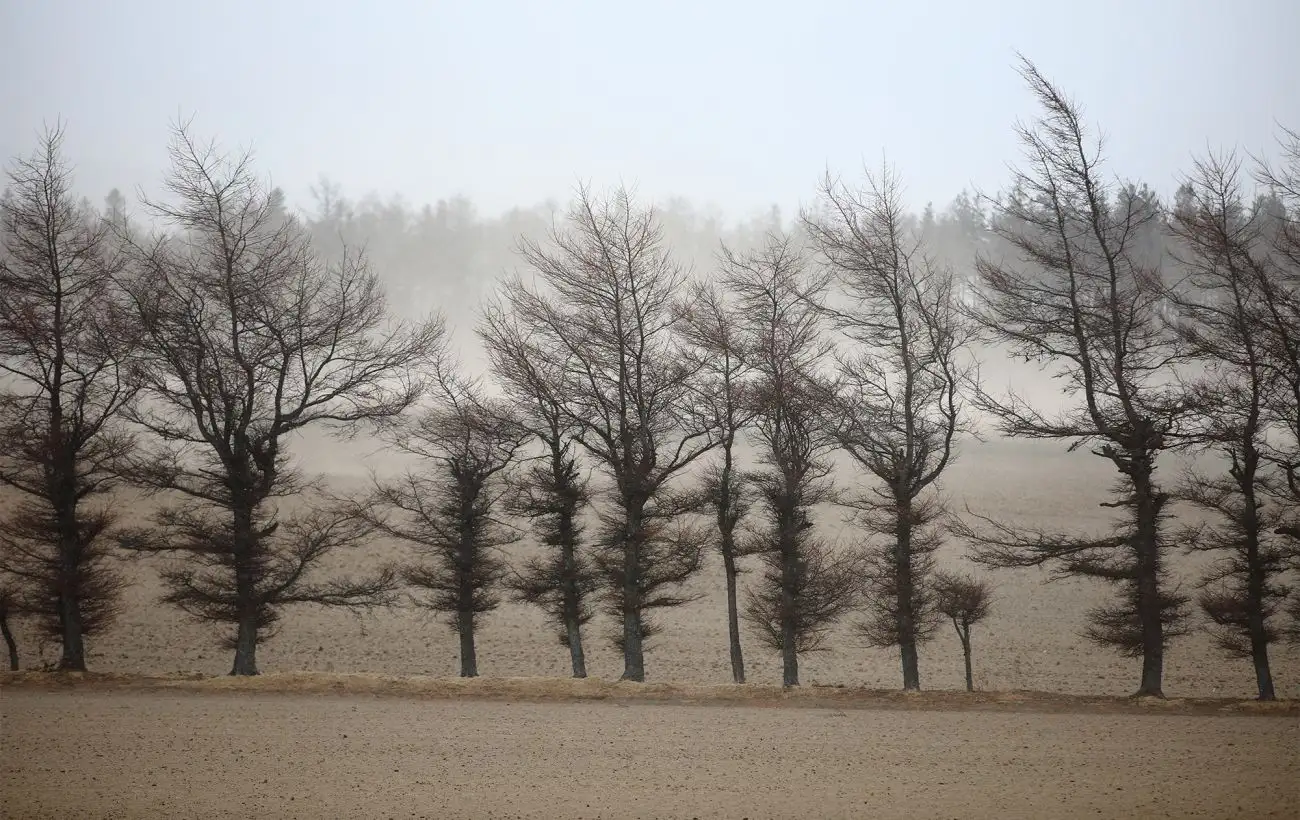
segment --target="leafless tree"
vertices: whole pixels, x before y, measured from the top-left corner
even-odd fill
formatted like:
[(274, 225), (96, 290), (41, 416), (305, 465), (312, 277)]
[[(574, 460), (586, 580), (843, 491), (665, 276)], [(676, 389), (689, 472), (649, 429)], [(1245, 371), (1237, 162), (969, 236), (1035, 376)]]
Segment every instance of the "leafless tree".
[(562, 397), (566, 395), (565, 379), (568, 374), (564, 360), (549, 360), (543, 351), (530, 340), (528, 331), (517, 325), (508, 305), (493, 301), (486, 306), (480, 333), (496, 376), (523, 425), (541, 444), (542, 453), (513, 477), (506, 509), (533, 522), (534, 533), (547, 552), (542, 556), (524, 560), (508, 582), (518, 600), (541, 607), (556, 626), (560, 643), (569, 649), (573, 677), (587, 677), (582, 629), (595, 614), (592, 602), (600, 583), (589, 555), (584, 548), (582, 514), (590, 505), (589, 483), (576, 454), (575, 427), (563, 410)]
[(705, 466), (702, 481), (703, 504), (712, 511), (716, 526), (715, 546), (723, 562), (726, 587), (730, 661), (734, 683), (745, 684), (745, 669), (740, 633), (737, 581), (742, 571), (739, 565), (743, 543), (737, 538), (739, 526), (753, 505), (753, 487), (737, 463), (736, 446), (753, 421), (758, 408), (750, 398), (747, 377), (751, 370), (747, 364), (741, 329), (742, 320), (726, 302), (726, 296), (713, 284), (695, 283), (679, 308), (684, 319), (682, 331), (700, 368), (701, 403), (713, 417), (718, 433), (718, 460)]
[(14, 160), (8, 170), (9, 189), (0, 201), (0, 441), (0, 483), (17, 491), (19, 500), (0, 523), (0, 572), (17, 582), (25, 610), (37, 619), (40, 629), (61, 642), (60, 670), (86, 670), (85, 637), (101, 631), (114, 619), (124, 579), (111, 562), (111, 529), (119, 517), (108, 503), (97, 503), (114, 485), (115, 468), (132, 446), (132, 437), (124, 430), (119, 414), (133, 392), (124, 377), (133, 342), (130, 324), (123, 320), (123, 300), (113, 281), (122, 264), (107, 223), (73, 197), (71, 171), (62, 153), (63, 129), (59, 125), (43, 132), (38, 149), (29, 157)]
[(230, 157), (194, 140), (187, 126), (177, 126), (171, 146), (172, 167), (166, 182), (173, 204), (146, 202), (153, 214), (177, 232), (147, 242), (130, 239), (134, 269), (126, 284), (135, 313), (144, 330), (144, 360), (137, 375), (144, 399), (133, 409), (132, 419), (151, 435), (151, 446), (133, 467), (133, 477), (144, 486), (173, 493), (180, 501), (163, 505), (153, 525), (123, 539), (129, 548), (181, 555), (163, 574), (169, 590), (165, 600), (200, 619), (235, 625), (227, 645), (235, 651), (232, 675), (257, 674), (256, 650), (286, 606), (300, 603), (361, 609), (393, 601), (398, 578), (391, 567), (363, 577), (318, 578), (319, 563), (327, 554), (364, 544), (368, 528), (336, 503), (314, 502), (314, 493), (295, 500), (292, 514), (276, 502), (316, 488), (292, 468), (287, 451), (288, 436), (311, 425), (350, 434), (364, 424), (387, 425), (418, 400), (427, 385), (420, 371), (440, 354), (444, 328), (439, 319), (412, 326), (390, 321), (380, 283), (357, 253), (327, 267), (310, 250), (305, 233), (254, 175), (249, 154)]
[(697, 406), (697, 366), (681, 354), (673, 303), (686, 277), (665, 246), (655, 212), (637, 205), (624, 188), (602, 198), (583, 188), (570, 209), (565, 227), (553, 229), (547, 243), (524, 240), (521, 253), (541, 283), (536, 290), (518, 278), (504, 285), (504, 295), (521, 325), (528, 327), (544, 356), (567, 366), (562, 410), (575, 427), (575, 440), (595, 459), (611, 482), (597, 542), (596, 564), (605, 580), (605, 607), (622, 625), (614, 641), (624, 655), (623, 680), (644, 681), (644, 640), (658, 631), (650, 611), (686, 602), (679, 586), (698, 570), (707, 534), (679, 518), (691, 507), (688, 497), (671, 486), (672, 480), (715, 444), (713, 420)]
[(991, 612), (992, 588), (985, 582), (968, 576), (939, 571), (935, 573), (933, 580), (936, 611), (950, 619), (962, 645), (965, 671), (966, 688), (968, 692), (974, 691), (973, 678), (971, 633), (972, 626), (986, 619)]
[[(1275, 533), (1287, 537), (1300, 572), (1300, 516), (1294, 513), (1300, 506), (1300, 132), (1283, 129), (1281, 138), (1282, 160), (1280, 164), (1258, 163), (1256, 178), (1272, 191), (1276, 207), (1272, 213), (1268, 230), (1267, 276), (1259, 277), (1260, 290), (1266, 309), (1258, 328), (1261, 345), (1278, 386), (1267, 404), (1268, 415), (1274, 429), (1273, 441), (1265, 450), (1265, 457), (1283, 472), (1285, 480), (1282, 492), (1284, 503), (1294, 512), (1276, 528)], [(1294, 618), (1292, 633), (1300, 643), (1300, 594), (1288, 606)]]
[(931, 636), (938, 624), (929, 583), (934, 569), (933, 552), (943, 543), (943, 504), (930, 492), (954, 458), (954, 437), (963, 429), (962, 394), (973, 382), (973, 367), (965, 355), (972, 325), (961, 316), (958, 290), (951, 272), (937, 266), (923, 254), (919, 237), (908, 227), (899, 178), (888, 166), (879, 176), (867, 173), (863, 190), (853, 190), (828, 175), (821, 185), (819, 210), (805, 212), (801, 221), (838, 282), (844, 306), (824, 308), (852, 346), (838, 358), (841, 389), (834, 403), (832, 433), (839, 446), (880, 484), (846, 501), (855, 511), (859, 525), (879, 539), (868, 552), (866, 605), (870, 613), (858, 630), (872, 646), (899, 646), (905, 690), (920, 688), (917, 645)]
[(1138, 695), (1162, 695), (1163, 652), (1170, 638), (1183, 633), (1186, 598), (1170, 588), (1165, 566), (1168, 495), (1155, 479), (1157, 456), (1176, 444), (1187, 405), (1171, 371), (1181, 355), (1176, 340), (1161, 319), (1166, 291), (1157, 260), (1146, 259), (1139, 241), (1159, 216), (1158, 204), (1125, 186), (1117, 190), (1103, 179), (1099, 144), (1088, 137), (1079, 108), (1025, 59), (1020, 69), (1043, 113), (1034, 123), (1017, 128), (1029, 168), (1015, 172), (1015, 184), (1024, 194), (999, 203), (996, 231), (1019, 257), (1002, 261), (982, 254), (976, 262), (980, 280), (973, 316), (993, 337), (1007, 344), (1013, 354), (1054, 368), (1065, 395), (1076, 400), (1074, 406), (1053, 416), (1013, 393), (1000, 398), (979, 392), (977, 404), (996, 418), (1001, 431), (1009, 436), (1070, 440), (1072, 449), (1094, 441), (1093, 453), (1108, 460), (1119, 472), (1115, 500), (1106, 505), (1125, 511), (1114, 534), (1097, 536), (1027, 530), (972, 514), (981, 526), (961, 523), (956, 530), (974, 544), (976, 560), (997, 567), (1054, 566), (1061, 574), (1094, 577), (1119, 586), (1119, 601), (1092, 611), (1088, 637), (1144, 661)]
[(1275, 494), (1278, 477), (1267, 459), (1268, 402), (1283, 383), (1268, 354), (1268, 290), (1277, 287), (1276, 269), (1267, 256), (1268, 218), (1258, 210), (1249, 213), (1241, 191), (1241, 162), (1231, 154), (1201, 158), (1183, 188), (1171, 224), (1187, 279), (1170, 295), (1180, 317), (1174, 327), (1204, 367), (1204, 374), (1188, 387), (1197, 398), (1197, 420), (1203, 448), (1224, 456), (1230, 465), (1226, 475), (1189, 470), (1178, 496), (1216, 516), (1221, 524), (1186, 527), (1179, 540), (1193, 550), (1219, 555), (1200, 581), (1199, 604), (1214, 624), (1218, 645), (1232, 656), (1252, 659), (1260, 700), (1275, 698), (1267, 648), (1279, 635), (1273, 620), (1288, 591), (1279, 578), (1288, 569), (1286, 553), (1273, 531), (1282, 524), (1276, 504), (1268, 503)]
[(825, 431), (823, 405), (828, 389), (821, 369), (831, 350), (814, 303), (829, 279), (809, 273), (803, 251), (789, 236), (771, 235), (764, 247), (743, 256), (724, 249), (718, 283), (734, 301), (740, 339), (755, 377), (748, 399), (754, 416), (751, 437), (759, 449), (759, 468), (749, 475), (761, 508), (761, 521), (748, 526), (742, 551), (759, 556), (764, 572), (749, 593), (745, 616), (760, 630), (765, 643), (782, 654), (784, 686), (799, 685), (798, 654), (822, 649), (827, 631), (851, 607), (858, 584), (857, 566), (845, 556), (836, 554), (812, 531), (811, 508), (833, 497), (830, 455), (835, 442)]
[(419, 590), (414, 600), (417, 606), (446, 614), (460, 641), (460, 677), (478, 676), (475, 629), (480, 616), (495, 609), (500, 603), (499, 589), (508, 571), (502, 547), (518, 540), (518, 533), (498, 517), (509, 484), (501, 479), (530, 434), (513, 418), (502, 404), (485, 398), (479, 383), (442, 370), (435, 405), (408, 426), (396, 428), (387, 438), (395, 447), (431, 465), (426, 471), (409, 471), (398, 482), (377, 482), (376, 494), (365, 504), (365, 516), (380, 532), (413, 545), (421, 557), (404, 568), (405, 581)]

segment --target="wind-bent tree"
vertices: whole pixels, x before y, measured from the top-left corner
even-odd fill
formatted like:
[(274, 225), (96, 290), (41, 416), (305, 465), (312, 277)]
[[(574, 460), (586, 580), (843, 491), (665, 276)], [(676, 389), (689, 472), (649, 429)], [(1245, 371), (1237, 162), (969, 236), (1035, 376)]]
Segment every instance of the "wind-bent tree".
[(1216, 515), (1220, 524), (1186, 528), (1180, 539), (1189, 549), (1217, 555), (1200, 582), (1199, 605), (1213, 623), (1217, 644), (1230, 655), (1253, 660), (1259, 699), (1272, 700), (1275, 695), (1267, 647), (1279, 637), (1274, 618), (1289, 592), (1279, 581), (1288, 568), (1286, 552), (1274, 530), (1282, 524), (1276, 504), (1267, 504), (1280, 479), (1265, 456), (1269, 400), (1283, 382), (1269, 360), (1267, 345), (1268, 310), (1265, 290), (1279, 285), (1265, 245), (1269, 219), (1261, 211), (1248, 212), (1241, 190), (1240, 162), (1232, 155), (1201, 158), (1180, 193), (1180, 205), (1172, 214), (1171, 229), (1181, 244), (1180, 260), (1187, 273), (1184, 286), (1170, 295), (1180, 317), (1175, 327), (1204, 368), (1204, 373), (1191, 387), (1198, 400), (1197, 424), (1203, 448), (1222, 455), (1230, 465), (1225, 475), (1190, 470), (1178, 494), (1185, 500)]
[(939, 614), (949, 618), (959, 638), (963, 652), (966, 687), (967, 692), (974, 692), (973, 675), (971, 629), (974, 625), (986, 619), (991, 612), (992, 590), (986, 582), (968, 576), (939, 571), (935, 573), (932, 583), (935, 599), (935, 608)]
[(823, 292), (828, 278), (809, 274), (802, 250), (788, 236), (772, 235), (764, 247), (742, 256), (723, 249), (719, 283), (734, 301), (740, 340), (755, 378), (748, 399), (753, 409), (752, 438), (758, 449), (759, 468), (750, 474), (763, 519), (747, 527), (744, 552), (759, 556), (764, 571), (750, 592), (745, 615), (760, 631), (765, 643), (782, 654), (784, 686), (799, 686), (798, 654), (823, 649), (826, 632), (851, 607), (858, 584), (856, 564), (846, 556), (834, 554), (812, 530), (811, 507), (833, 498), (830, 455), (835, 441), (824, 431), (824, 404), (828, 389), (821, 368), (830, 351), (814, 302)]
[(36, 620), (41, 630), (62, 643), (59, 670), (86, 670), (85, 638), (103, 630), (115, 617), (124, 580), (110, 562), (111, 529), (119, 517), (109, 504), (95, 502), (113, 488), (115, 470), (134, 443), (121, 424), (120, 412), (133, 393), (125, 378), (133, 346), (132, 330), (122, 315), (123, 300), (113, 281), (122, 264), (107, 223), (73, 198), (71, 172), (62, 154), (63, 130), (58, 126), (44, 131), (38, 149), (28, 158), (15, 159), (8, 170), (9, 189), (0, 201), (0, 484), (17, 491), (17, 501), (0, 522), (0, 573), (16, 582), (23, 609)]
[(730, 661), (734, 683), (745, 684), (745, 669), (740, 633), (737, 581), (742, 572), (737, 560), (743, 556), (737, 528), (754, 504), (751, 483), (736, 462), (736, 445), (753, 420), (756, 410), (748, 395), (746, 352), (742, 346), (740, 318), (726, 303), (726, 297), (716, 286), (696, 283), (681, 306), (684, 321), (682, 333), (691, 344), (700, 367), (701, 404), (712, 414), (717, 429), (718, 459), (704, 467), (702, 494), (705, 506), (712, 511), (716, 526), (715, 546), (723, 562), (726, 590)]
[(1015, 171), (1015, 184), (1024, 194), (1000, 202), (995, 230), (1015, 253), (1005, 261), (981, 254), (976, 261), (980, 282), (972, 315), (992, 337), (1005, 343), (1013, 354), (1052, 368), (1072, 406), (1053, 414), (1012, 393), (1000, 398), (978, 392), (978, 406), (996, 418), (1000, 431), (1014, 437), (1070, 440), (1072, 449), (1095, 441), (1094, 454), (1111, 462), (1119, 474), (1115, 500), (1106, 504), (1125, 513), (1113, 534), (1094, 536), (1026, 529), (972, 514), (982, 525), (958, 524), (957, 531), (973, 543), (975, 560), (994, 567), (1053, 566), (1061, 575), (1081, 575), (1107, 581), (1119, 587), (1119, 601), (1090, 612), (1089, 639), (1143, 660), (1139, 695), (1162, 696), (1163, 653), (1170, 638), (1183, 633), (1186, 598), (1168, 588), (1166, 506), (1169, 496), (1155, 477), (1158, 455), (1175, 445), (1186, 404), (1170, 370), (1179, 360), (1178, 345), (1161, 317), (1166, 290), (1158, 263), (1141, 243), (1159, 216), (1158, 204), (1130, 188), (1110, 185), (1103, 177), (1100, 147), (1086, 132), (1079, 108), (1025, 59), (1019, 69), (1043, 112), (1038, 120), (1017, 130), (1029, 168)]
[(512, 477), (506, 510), (531, 521), (536, 538), (547, 551), (540, 557), (526, 558), (507, 581), (519, 601), (540, 607), (556, 627), (560, 643), (569, 649), (573, 678), (587, 677), (582, 629), (594, 615), (593, 597), (599, 588), (599, 578), (584, 546), (581, 516), (591, 502), (588, 480), (579, 463), (572, 420), (562, 410), (566, 371), (563, 361), (550, 361), (529, 339), (527, 331), (518, 326), (504, 304), (489, 303), (478, 335), (484, 342), (495, 375), (521, 425), (541, 443), (542, 453)]
[[(128, 548), (180, 554), (181, 558), (164, 572), (168, 601), (199, 619), (232, 625), (233, 675), (257, 674), (256, 651), (286, 605), (305, 604), (359, 608), (392, 602), (398, 577), (391, 567), (363, 576), (319, 577), (319, 563), (330, 552), (363, 545), (368, 528), (341, 505), (297, 498), (314, 487), (292, 467), (286, 450), (290, 434), (316, 425), (346, 434), (365, 424), (387, 424), (417, 401), (427, 386), (419, 371), (440, 354), (444, 328), (439, 319), (412, 326), (390, 321), (381, 284), (360, 255), (346, 254), (337, 264), (325, 266), (310, 250), (305, 233), (254, 175), (249, 154), (231, 157), (196, 142), (186, 126), (179, 126), (171, 144), (172, 167), (166, 182), (174, 204), (148, 202), (151, 212), (176, 232), (146, 243), (131, 240), (135, 268), (126, 285), (144, 334), (143, 361), (138, 374), (143, 399), (133, 408), (132, 419), (152, 435), (151, 445), (132, 471), (143, 486), (178, 494), (180, 500), (163, 506), (152, 526), (123, 539)], [(275, 502), (295, 496), (291, 512)]]
[(479, 384), (445, 372), (439, 375), (440, 390), (435, 404), (413, 424), (397, 428), (386, 436), (394, 447), (431, 465), (425, 472), (408, 471), (399, 482), (381, 483), (365, 506), (365, 516), (380, 532), (413, 545), (421, 557), (404, 568), (405, 581), (418, 590), (413, 599), (416, 606), (447, 614), (449, 626), (460, 636), (460, 677), (478, 676), (475, 629), (479, 617), (500, 605), (499, 589), (508, 569), (501, 547), (519, 540), (516, 531), (498, 518), (508, 484), (501, 479), (529, 435), (500, 403), (486, 399)]
[(922, 253), (920, 238), (908, 227), (898, 177), (887, 167), (879, 177), (867, 173), (864, 189), (856, 191), (827, 176), (821, 187), (821, 208), (803, 214), (804, 227), (839, 284), (842, 306), (824, 308), (850, 345), (838, 358), (840, 390), (834, 402), (831, 428), (836, 444), (880, 484), (844, 501), (854, 509), (858, 525), (878, 539), (867, 552), (866, 620), (858, 625), (860, 634), (873, 646), (900, 648), (904, 689), (920, 689), (917, 644), (931, 637), (938, 623), (929, 579), (934, 570), (933, 552), (943, 543), (943, 504), (930, 492), (954, 458), (954, 438), (962, 427), (962, 392), (972, 382), (972, 367), (965, 355), (971, 324), (961, 316), (958, 288), (950, 271), (936, 266)]
[(637, 206), (624, 188), (604, 198), (581, 188), (567, 216), (567, 227), (553, 229), (547, 243), (525, 240), (520, 251), (541, 284), (536, 290), (519, 279), (506, 283), (503, 295), (521, 325), (528, 327), (539, 352), (549, 360), (565, 363), (565, 391), (559, 405), (575, 428), (575, 439), (610, 479), (595, 560), (604, 581), (604, 606), (622, 625), (613, 640), (624, 656), (623, 680), (644, 681), (644, 640), (659, 631), (651, 612), (690, 601), (679, 586), (699, 569), (707, 534), (678, 519), (696, 503), (688, 494), (676, 491), (670, 482), (714, 445), (713, 419), (698, 406), (697, 364), (682, 354), (673, 302), (686, 277), (667, 249), (654, 210)]

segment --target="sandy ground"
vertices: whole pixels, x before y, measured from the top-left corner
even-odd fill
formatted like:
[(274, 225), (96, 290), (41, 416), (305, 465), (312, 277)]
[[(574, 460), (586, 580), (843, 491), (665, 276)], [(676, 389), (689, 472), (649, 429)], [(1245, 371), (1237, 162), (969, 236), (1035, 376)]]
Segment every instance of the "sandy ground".
[(258, 816), (284, 818), (628, 818), (711, 817), (734, 818), (1044, 818), (1063, 817), (1292, 818), (1300, 815), (1300, 720), (1293, 715), (1210, 717), (1124, 714), (663, 705), (616, 702), (551, 703), (226, 692), (150, 692), (77, 688), (55, 691), (10, 686), (0, 692), (4, 753), (0, 766), (0, 810), (5, 818), (205, 818)]
[[(1088, 579), (1051, 582), (1042, 570), (999, 572), (974, 570), (997, 585), (993, 616), (974, 630), (976, 686), (992, 690), (1028, 689), (1079, 694), (1130, 695), (1137, 687), (1141, 664), (1081, 638), (1089, 608), (1112, 601), (1109, 587)], [(970, 508), (1026, 524), (1084, 532), (1105, 532), (1113, 512), (1098, 506), (1114, 477), (1104, 461), (1083, 451), (1066, 455), (1061, 444), (994, 440), (986, 444), (966, 443), (944, 489), (955, 510)], [(266, 672), (306, 671), (455, 676), (458, 656), (456, 637), (443, 620), (407, 606), (362, 617), (306, 607), (287, 611), (278, 634), (259, 648), (259, 666)], [(140, 675), (185, 672), (221, 675), (230, 669), (231, 654), (219, 645), (227, 629), (194, 622), (174, 608), (157, 603), (162, 590), (153, 561), (137, 560), (124, 565), (132, 583), (117, 627), (89, 642), (91, 669)], [(657, 616), (665, 627), (646, 656), (648, 681), (707, 685), (730, 683), (721, 563), (713, 558), (690, 588), (699, 599)], [(490, 677), (566, 676), (568, 655), (536, 608), (507, 603), (482, 619), (478, 637), (479, 673)], [(1241, 697), (1255, 694), (1251, 663), (1223, 656), (1199, 625), (1190, 635), (1176, 640), (1166, 653), (1165, 692), (1172, 697)], [(897, 651), (865, 647), (849, 619), (832, 633), (828, 650), (801, 657), (802, 683), (894, 689), (902, 684)], [(922, 687), (957, 690), (963, 686), (960, 647), (950, 626), (944, 625), (921, 650)], [(615, 625), (602, 614), (586, 630), (588, 664), (591, 675), (616, 679), (622, 671), (621, 659), (607, 640)], [(741, 628), (751, 682), (780, 683), (780, 657), (757, 642), (757, 634), (746, 625)], [(1276, 645), (1271, 649), (1278, 696), (1300, 698), (1300, 646)], [(356, 570), (408, 554), (398, 545), (384, 544), (335, 558), (334, 567)], [(1173, 580), (1190, 594), (1202, 559), (1174, 549), (1169, 557)], [(849, 543), (856, 533), (837, 510), (821, 510), (817, 528), (832, 542)], [(962, 558), (963, 544), (947, 544), (940, 556), (942, 566), (972, 569)], [(25, 631), (21, 636), (24, 668), (39, 664), (37, 639)], [(1178, 467), (1172, 463), (1161, 468), (1166, 481), (1176, 480)], [(845, 469), (839, 480), (851, 487), (858, 474)], [(528, 543), (509, 547), (512, 557), (528, 552)], [(347, 459), (337, 456), (331, 464), (315, 463), (315, 468), (338, 467)], [(131, 509), (137, 521), (148, 512), (144, 504)], [(56, 658), (53, 646), (46, 646), (44, 659)], [(748, 574), (741, 579), (742, 591), (754, 578)], [(1177, 516), (1188, 521), (1188, 510), (1176, 509)]]

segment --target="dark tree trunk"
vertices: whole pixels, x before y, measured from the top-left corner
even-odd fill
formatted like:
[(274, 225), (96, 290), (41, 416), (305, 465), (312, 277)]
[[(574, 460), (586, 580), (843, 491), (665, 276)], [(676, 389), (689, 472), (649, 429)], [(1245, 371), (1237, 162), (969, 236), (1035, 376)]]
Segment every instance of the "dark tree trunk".
[(897, 514), (897, 541), (895, 557), (897, 626), (903, 679), (904, 691), (915, 691), (920, 689), (918, 656), (916, 641), (916, 616), (914, 604), (914, 582), (912, 568), (911, 541), (911, 508), (908, 502), (899, 500)]
[(1145, 450), (1132, 455), (1132, 475), (1136, 513), (1135, 541), (1137, 580), (1137, 611), (1141, 633), (1142, 663), (1141, 686), (1135, 695), (1163, 697), (1162, 684), (1164, 638), (1159, 584), (1160, 558), (1158, 551), (1158, 531), (1161, 500), (1152, 479), (1153, 467), (1151, 454)]
[(786, 515), (782, 524), (783, 532), (781, 536), (782, 584), (780, 617), (781, 623), (781, 646), (783, 665), (783, 685), (787, 687), (799, 685), (797, 646), (798, 633), (797, 628), (797, 604), (795, 592), (800, 568), (798, 550), (794, 541), (798, 536), (795, 530), (794, 515)]
[(737, 593), (737, 579), (739, 572), (737, 567), (732, 536), (728, 533), (723, 535), (723, 557), (726, 580), (730, 656), (734, 684), (745, 684), (745, 669), (740, 638)]
[(232, 535), (236, 543), (235, 570), (235, 592), (238, 617), (234, 663), (230, 675), (235, 676), (253, 676), (258, 674), (256, 655), (261, 614), (256, 589), (257, 578), (253, 563), (256, 536), (254, 532), (252, 508), (241, 505), (233, 510), (234, 531)]
[(1258, 700), (1269, 701), (1276, 699), (1268, 655), (1268, 641), (1263, 606), (1266, 587), (1266, 570), (1261, 559), (1259, 537), (1261, 528), (1255, 491), (1259, 458), (1258, 452), (1248, 443), (1241, 471), (1237, 478), (1243, 493), (1244, 528), (1246, 537), (1247, 583), (1247, 620), (1252, 660), (1257, 682)]
[(0, 610), (0, 632), (7, 647), (10, 671), (19, 671), (20, 665), (17, 644), (9, 624), (8, 614), (5, 610)]
[(75, 595), (63, 594), (59, 600), (62, 648), (62, 652), (58, 667), (59, 671), (73, 671), (82, 672), (86, 671), (84, 640), (80, 607)]
[(958, 630), (962, 645), (964, 661), (966, 688), (968, 692), (974, 692), (973, 679), (972, 655), (969, 623), (963, 623)]
[(580, 625), (575, 614), (569, 614), (566, 618), (566, 635), (571, 657), (572, 673), (573, 678), (587, 678), (587, 673), (585, 662), (585, 656), (582, 641)]
[(258, 674), (256, 658), (258, 635), (257, 613), (254, 609), (251, 614), (247, 613), (240, 619), (237, 629), (235, 653), (234, 661), (230, 675), (235, 676), (254, 676)]
[(640, 584), (641, 568), (642, 513), (643, 503), (634, 500), (627, 503), (627, 516), (623, 547), (624, 553), (623, 602), (623, 649), (625, 669), (620, 679), (635, 682), (643, 682), (645, 678)]
[(470, 611), (463, 611), (457, 614), (457, 623), (460, 647), (460, 676), (470, 678), (478, 676), (474, 631), (474, 613)]

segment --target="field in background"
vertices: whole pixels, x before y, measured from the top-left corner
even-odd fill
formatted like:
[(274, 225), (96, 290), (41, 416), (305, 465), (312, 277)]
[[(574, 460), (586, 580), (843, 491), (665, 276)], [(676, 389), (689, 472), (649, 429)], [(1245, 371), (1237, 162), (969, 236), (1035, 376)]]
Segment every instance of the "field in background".
[[(1136, 688), (1140, 664), (1090, 644), (1079, 635), (1089, 608), (1107, 600), (1111, 590), (1101, 583), (1075, 580), (1047, 584), (1044, 571), (992, 572), (997, 594), (993, 616), (975, 632), (976, 686), (992, 690), (1026, 689), (1079, 694), (1127, 695)], [(998, 441), (966, 444), (945, 488), (954, 505), (1048, 527), (1105, 527), (1111, 512), (1098, 506), (1113, 478), (1104, 461), (1083, 451), (1066, 455), (1061, 444)], [(289, 612), (279, 635), (259, 649), (259, 664), (266, 673), (296, 670), (446, 676), (457, 672), (457, 643), (453, 632), (431, 615), (405, 608), (362, 617), (310, 609)], [(193, 622), (174, 609), (156, 604), (161, 588), (148, 561), (140, 560), (127, 568), (137, 583), (129, 591), (124, 617), (113, 631), (90, 642), (92, 670), (146, 674), (181, 672), (221, 674), (229, 670), (230, 654), (218, 646), (219, 628)], [(719, 685), (730, 681), (720, 563), (714, 560), (692, 586), (700, 600), (663, 615), (664, 633), (653, 644), (647, 659), (648, 681)], [(488, 677), (565, 676), (568, 657), (535, 609), (508, 604), (485, 618), (479, 638), (479, 671)], [(1175, 697), (1248, 697), (1254, 693), (1250, 663), (1223, 657), (1200, 630), (1175, 642), (1166, 655), (1166, 694)], [(895, 651), (866, 648), (846, 624), (834, 634), (830, 651), (801, 658), (803, 683), (890, 689), (902, 685)], [(921, 650), (922, 688), (957, 689), (963, 685), (959, 647), (949, 626)], [(374, 446), (312, 442), (306, 465), (356, 477), (361, 470), (358, 458)], [(599, 616), (589, 630), (588, 668), (594, 677), (618, 678), (622, 662), (606, 640), (612, 624)], [(1300, 697), (1300, 650), (1276, 644), (1272, 655), (1279, 697)], [(746, 630), (743, 638), (752, 683), (780, 683), (779, 659)], [(847, 541), (853, 534), (834, 510), (825, 510), (818, 526), (829, 538)], [(402, 555), (402, 549), (389, 545), (341, 559), (342, 567)], [(1201, 559), (1177, 557), (1173, 562), (1174, 574), (1189, 587)], [(962, 566), (961, 544), (950, 544), (941, 558), (945, 566)], [(35, 663), (32, 637), (22, 634), (25, 666)], [(1160, 469), (1164, 481), (1175, 480), (1178, 467), (1171, 462)]]

